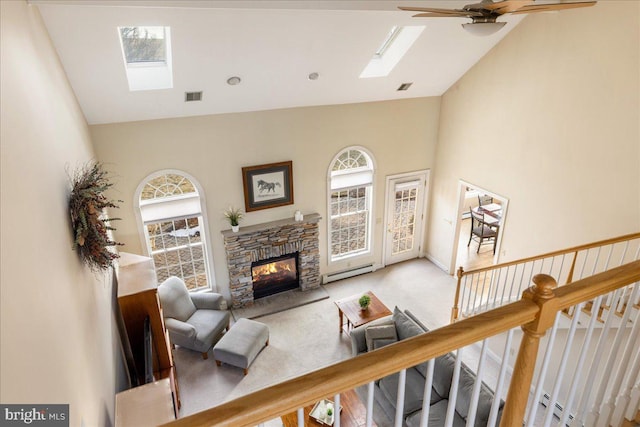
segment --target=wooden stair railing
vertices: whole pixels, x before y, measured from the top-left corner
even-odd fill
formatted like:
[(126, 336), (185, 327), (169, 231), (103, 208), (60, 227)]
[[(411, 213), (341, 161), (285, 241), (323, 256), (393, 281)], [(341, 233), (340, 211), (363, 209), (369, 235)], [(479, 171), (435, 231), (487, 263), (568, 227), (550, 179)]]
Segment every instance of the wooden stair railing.
[[(457, 272), (457, 285), (451, 315), (451, 322), (507, 303), (518, 298), (535, 274), (548, 274), (556, 278), (559, 287), (608, 269), (610, 264), (618, 266), (640, 258), (640, 233), (632, 233), (626, 235), (560, 250), (468, 271), (460, 267)], [(611, 260), (615, 248), (617, 259)], [(608, 253), (601, 254), (602, 249), (608, 249)], [(630, 243), (636, 246), (629, 250)], [(578, 260), (582, 262), (581, 266), (577, 265)]]
[(502, 427), (521, 425), (524, 418), (528, 395), (535, 366), (540, 339), (551, 326), (559, 311), (593, 299), (636, 282), (640, 281), (640, 261), (635, 261), (556, 289), (555, 280), (548, 275), (536, 275), (533, 280), (535, 285), (525, 291), (521, 300), (477, 315), (446, 326), (335, 364), (269, 387), (193, 415), (182, 418), (164, 425), (176, 427), (217, 426), (254, 426), (321, 400), (368, 383), (485, 339), (521, 326), (524, 332), (510, 384), (500, 425)]

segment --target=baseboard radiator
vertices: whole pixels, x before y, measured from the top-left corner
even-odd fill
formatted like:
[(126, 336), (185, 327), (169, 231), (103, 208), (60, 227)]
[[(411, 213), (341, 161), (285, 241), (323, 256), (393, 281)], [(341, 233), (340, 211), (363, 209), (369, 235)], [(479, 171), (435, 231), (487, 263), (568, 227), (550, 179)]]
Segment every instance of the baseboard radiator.
[(323, 284), (326, 284), (335, 281), (367, 273), (373, 272), (374, 270), (373, 264), (369, 264), (367, 265), (339, 272), (327, 274), (323, 275)]
[[(563, 415), (564, 407), (560, 403), (556, 402), (553, 408), (553, 414), (557, 419), (561, 419)], [(550, 397), (551, 397), (548, 393), (544, 392), (543, 396), (540, 400), (540, 402), (544, 407), (548, 407), (550, 403)], [(573, 414), (569, 414), (568, 419), (566, 426), (570, 425), (574, 418)]]

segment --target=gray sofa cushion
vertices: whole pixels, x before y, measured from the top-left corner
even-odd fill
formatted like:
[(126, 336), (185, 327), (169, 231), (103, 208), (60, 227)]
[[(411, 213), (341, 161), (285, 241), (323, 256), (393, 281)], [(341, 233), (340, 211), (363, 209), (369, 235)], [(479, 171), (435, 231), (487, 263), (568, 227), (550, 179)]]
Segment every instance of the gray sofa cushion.
[(377, 319), (365, 325), (354, 328), (350, 331), (350, 339), (352, 346), (352, 356), (356, 356), (363, 353), (367, 352), (365, 334), (366, 328), (374, 326), (393, 324), (393, 319), (391, 315), (378, 319)]
[[(397, 335), (396, 328), (393, 324), (386, 324), (388, 325), (371, 326), (365, 328), (365, 336), (367, 348), (367, 351), (371, 351), (383, 346), (397, 341), (398, 339)], [(384, 341), (384, 344), (379, 343), (380, 340)]]
[[(449, 401), (444, 399), (430, 406), (429, 411), (429, 419), (428, 426), (444, 426), (445, 424), (447, 409)], [(409, 427), (420, 427), (420, 419), (422, 415), (421, 409), (410, 416), (406, 420), (406, 425)], [(466, 423), (464, 419), (459, 416), (456, 412), (454, 412), (453, 427), (465, 427)]]
[[(423, 376), (414, 368), (407, 369), (405, 393), (403, 414), (404, 416), (421, 409), (423, 400), (425, 380)], [(379, 388), (386, 398), (395, 406), (397, 399), (399, 375), (396, 373), (383, 378), (379, 382)], [(435, 398), (439, 401), (439, 395)]]
[[(463, 363), (461, 366), (460, 377), (456, 402), (456, 412), (466, 420), (469, 411), (474, 384), (476, 380), (475, 374)], [(484, 382), (481, 385), (474, 426), (486, 426), (490, 413), (491, 406), (493, 399), (493, 393)]]
[(403, 340), (420, 334), (426, 331), (422, 328), (408, 316), (403, 312), (396, 307), (395, 308), (392, 317), (396, 327), (398, 338), (399, 340)]

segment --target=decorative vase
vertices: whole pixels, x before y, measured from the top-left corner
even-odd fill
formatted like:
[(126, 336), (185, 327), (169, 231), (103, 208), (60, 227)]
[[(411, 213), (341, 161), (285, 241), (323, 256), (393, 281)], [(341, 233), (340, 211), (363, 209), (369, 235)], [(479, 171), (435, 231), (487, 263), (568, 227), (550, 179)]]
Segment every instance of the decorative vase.
[(232, 227), (231, 227), (233, 232), (238, 232), (239, 230), (239, 225), (232, 225)]
[(303, 220), (303, 215), (300, 211), (296, 211), (294, 215), (294, 219), (299, 222)]

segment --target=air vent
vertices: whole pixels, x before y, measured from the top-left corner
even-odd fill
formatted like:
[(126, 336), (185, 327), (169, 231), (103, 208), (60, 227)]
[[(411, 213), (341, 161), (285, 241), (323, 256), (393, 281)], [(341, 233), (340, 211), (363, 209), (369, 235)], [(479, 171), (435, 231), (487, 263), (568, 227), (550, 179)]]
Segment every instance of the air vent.
[(412, 83), (403, 83), (398, 87), (397, 91), (404, 91), (408, 90)]
[(185, 102), (200, 101), (202, 100), (202, 91), (198, 91), (200, 92), (185, 92)]

